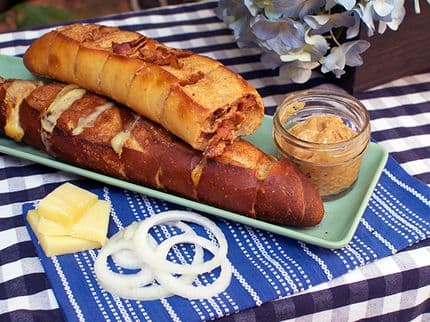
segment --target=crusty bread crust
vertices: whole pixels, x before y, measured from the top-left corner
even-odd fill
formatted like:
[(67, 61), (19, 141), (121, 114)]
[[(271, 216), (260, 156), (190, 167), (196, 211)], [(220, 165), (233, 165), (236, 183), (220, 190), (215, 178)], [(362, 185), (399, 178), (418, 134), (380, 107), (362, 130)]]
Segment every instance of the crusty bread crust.
[[(48, 140), (42, 141), (41, 117), (46, 117), (48, 108), (60, 97), (66, 86), (57, 82), (37, 87), (23, 102), (20, 107), (20, 123), (24, 131), (23, 142), (47, 151), (55, 157), (86, 168), (158, 189), (167, 191), (248, 216), (280, 224), (299, 226), (314, 226), (321, 221), (324, 211), (322, 201), (317, 191), (291, 161), (284, 159), (279, 161), (263, 152), (244, 140), (239, 140), (227, 147), (221, 156), (214, 158), (204, 157), (201, 152), (192, 148), (155, 123), (139, 117), (128, 109), (112, 104), (94, 119), (90, 117), (101, 106), (105, 106), (108, 102), (105, 98), (88, 92), (76, 101), (60, 115), (52, 132), (47, 136)], [(7, 112), (4, 103), (5, 94), (12, 80), (0, 84), (0, 124), (4, 124)], [(122, 133), (130, 132), (120, 150), (114, 148), (113, 139)], [(91, 119), (78, 135), (72, 135), (80, 122)], [(6, 135), (1, 127), (0, 134)]]
[(241, 135), (251, 134), (261, 123), (264, 112), (262, 100), (257, 91), (241, 77), (230, 70), (214, 59), (183, 50), (171, 48), (135, 32), (123, 31), (117, 28), (96, 25), (73, 24), (50, 32), (35, 41), (24, 54), (24, 63), (29, 70), (39, 75), (78, 85), (95, 92), (109, 97), (129, 107), (138, 113), (160, 124), (196, 149), (203, 151), (206, 156), (213, 157), (221, 154), (225, 147)]

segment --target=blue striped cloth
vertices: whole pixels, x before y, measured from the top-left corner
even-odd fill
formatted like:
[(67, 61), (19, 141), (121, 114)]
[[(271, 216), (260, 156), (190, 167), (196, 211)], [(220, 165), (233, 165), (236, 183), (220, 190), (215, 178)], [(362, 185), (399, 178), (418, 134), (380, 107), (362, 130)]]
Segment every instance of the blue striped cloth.
[[(108, 320), (197, 321), (217, 318), (306, 290), (311, 287), (335, 278), (369, 262), (391, 255), (408, 246), (430, 237), (430, 189), (424, 184), (408, 175), (394, 159), (390, 157), (353, 239), (346, 247), (338, 250), (329, 250), (256, 229), (237, 223), (217, 218), (212, 218), (225, 234), (229, 245), (228, 257), (233, 265), (233, 279), (227, 290), (218, 296), (207, 300), (196, 300), (190, 301), (177, 296), (155, 301), (135, 301), (118, 298), (105, 291), (99, 286), (92, 267), (99, 250), (92, 250), (70, 255), (47, 258), (38, 245), (34, 235), (31, 235), (60, 306), (63, 310), (67, 320), (88, 320), (99, 321)], [(108, 186), (91, 189), (101, 198), (112, 201), (113, 209), (109, 229), (109, 236), (133, 222), (138, 221), (169, 209), (178, 209), (178, 206), (120, 189)], [(200, 281), (204, 285), (211, 283), (216, 275), (207, 273)], [(25, 213), (35, 205), (27, 203), (24, 207)], [(181, 249), (185, 258), (191, 254), (185, 249)], [(163, 236), (170, 233), (166, 230), (158, 230)]]

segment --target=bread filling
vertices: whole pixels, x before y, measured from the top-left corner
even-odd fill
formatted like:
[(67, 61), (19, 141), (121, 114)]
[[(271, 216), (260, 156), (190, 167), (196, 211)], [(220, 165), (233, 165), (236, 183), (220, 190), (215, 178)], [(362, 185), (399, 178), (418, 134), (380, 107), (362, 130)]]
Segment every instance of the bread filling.
[(78, 122), (75, 128), (73, 129), (72, 134), (73, 136), (81, 134), (85, 128), (92, 127), (99, 116), (100, 115), (104, 112), (109, 109), (114, 105), (110, 102), (105, 104), (97, 106), (94, 111), (90, 114), (88, 116), (79, 118)]
[(10, 137), (17, 141), (21, 141), (21, 140), (24, 135), (24, 131), (20, 124), (20, 119), (19, 114), (21, 102), (37, 87), (42, 83), (29, 81), (15, 80), (10, 85), (6, 90), (5, 97), (5, 102), (7, 114), (6, 121), (4, 128), (5, 134)]
[(233, 142), (237, 136), (237, 132), (243, 127), (243, 122), (246, 120), (245, 115), (246, 112), (250, 112), (256, 104), (255, 96), (250, 95), (242, 97), (227, 108), (219, 109), (213, 113), (211, 119), (210, 119), (206, 128), (206, 134), (205, 132), (200, 140), (207, 140), (207, 146), (204, 155), (208, 157), (213, 157), (221, 154), (225, 147)]
[(123, 148), (123, 147), (130, 136), (133, 129), (136, 124), (140, 118), (139, 116), (135, 115), (135, 117), (127, 126), (124, 130), (116, 134), (110, 141), (112, 149), (117, 153), (120, 158), (121, 156)]
[(193, 195), (196, 199), (197, 197), (197, 190), (200, 180), (204, 167), (206, 166), (207, 160), (206, 158), (202, 158), (199, 163), (195, 166), (191, 173), (191, 179), (193, 183)]
[(124, 56), (131, 58), (137, 58), (149, 63), (160, 65), (169, 65), (175, 68), (181, 68), (183, 65), (179, 59), (194, 54), (190, 51), (167, 47), (156, 41), (144, 36), (129, 42), (118, 43), (112, 42), (112, 52)]
[(50, 136), (56, 126), (58, 120), (63, 113), (73, 105), (73, 103), (82, 98), (87, 91), (75, 85), (67, 85), (59, 92), (55, 99), (48, 107), (43, 113), (41, 119), (41, 139), (44, 145), (47, 152), (50, 153)]

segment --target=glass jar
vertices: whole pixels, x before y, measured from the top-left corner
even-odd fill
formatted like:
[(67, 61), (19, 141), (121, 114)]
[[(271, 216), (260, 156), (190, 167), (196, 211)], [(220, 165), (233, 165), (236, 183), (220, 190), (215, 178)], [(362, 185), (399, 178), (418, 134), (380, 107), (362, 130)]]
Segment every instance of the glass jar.
[[(287, 96), (276, 111), (273, 120), (274, 124), (273, 135), (275, 144), (281, 156), (289, 158), (296, 163), (300, 170), (313, 182), (324, 200), (328, 200), (338, 198), (350, 190), (357, 179), (363, 156), (368, 145), (370, 137), (370, 128), (369, 115), (363, 104), (352, 96), (329, 90), (307, 90), (293, 93)], [(304, 133), (315, 135), (319, 140), (299, 139), (300, 133), (293, 135), (293, 128), (300, 123)], [(352, 137), (343, 140), (341, 131), (350, 132)], [(325, 119), (336, 119), (334, 123), (329, 122), (317, 124)], [(316, 123), (318, 127), (311, 127)], [(325, 127), (324, 132), (320, 129)]]

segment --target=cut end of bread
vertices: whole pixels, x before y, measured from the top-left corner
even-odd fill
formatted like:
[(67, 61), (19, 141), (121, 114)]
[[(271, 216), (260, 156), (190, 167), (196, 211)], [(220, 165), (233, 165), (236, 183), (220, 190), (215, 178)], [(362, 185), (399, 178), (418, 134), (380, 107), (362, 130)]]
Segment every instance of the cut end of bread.
[(254, 132), (261, 123), (262, 117), (262, 110), (255, 95), (249, 94), (238, 99), (229, 105), (224, 107), (218, 108), (207, 120), (198, 143), (203, 147), (205, 157), (214, 157), (219, 155), (224, 151), (225, 147), (235, 141), (240, 135), (248, 135)]

